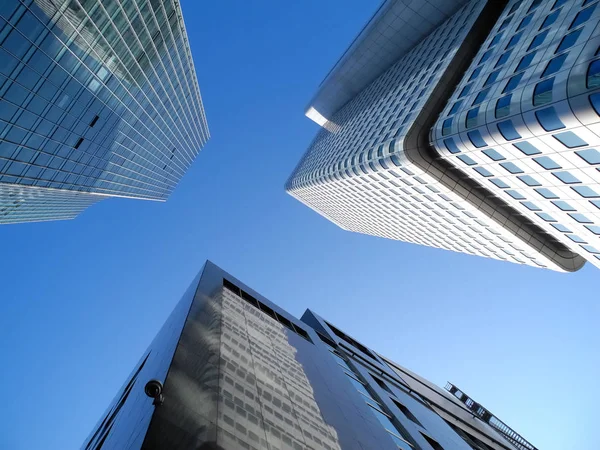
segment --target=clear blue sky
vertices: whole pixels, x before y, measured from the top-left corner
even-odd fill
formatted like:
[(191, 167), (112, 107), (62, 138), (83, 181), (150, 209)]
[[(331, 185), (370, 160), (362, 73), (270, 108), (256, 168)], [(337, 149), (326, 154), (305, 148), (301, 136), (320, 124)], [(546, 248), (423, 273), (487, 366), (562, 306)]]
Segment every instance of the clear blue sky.
[(454, 382), (543, 450), (600, 449), (595, 403), (599, 402), (600, 271), (590, 266), (574, 274), (563, 274), (345, 232), (284, 193), (284, 182), (317, 131), (317, 126), (302, 115), (318, 84), (379, 4), (379, 0), (213, 1), (182, 0), (183, 8), (212, 138), (167, 203), (111, 199), (94, 206), (74, 221), (1, 226), (0, 379), (2, 389), (0, 450), (76, 449), (88, 434), (207, 257), (298, 317), (308, 306), (367, 345), (437, 383)]

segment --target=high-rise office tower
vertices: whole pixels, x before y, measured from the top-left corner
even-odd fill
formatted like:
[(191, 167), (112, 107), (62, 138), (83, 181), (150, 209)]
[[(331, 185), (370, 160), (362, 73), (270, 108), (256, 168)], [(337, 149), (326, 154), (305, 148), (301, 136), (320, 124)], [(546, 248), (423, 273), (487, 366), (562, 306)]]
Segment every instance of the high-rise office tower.
[(73, 218), (90, 205), (109, 196), (153, 200), (165, 200), (189, 167), (209, 136), (195, 71), (178, 0), (2, 0), (0, 9), (0, 223), (65, 219)]
[(208, 261), (185, 294), (83, 446), (84, 450), (117, 449), (122, 450), (145, 449), (196, 450), (200, 449), (297, 450), (536, 450), (534, 446), (451, 383), (446, 391), (373, 351), (309, 310), (298, 320), (213, 264)]
[(599, 9), (596, 2), (585, 0), (519, 1), (465, 0), (427, 0), (410, 2), (386, 0), (323, 81), (307, 110), (307, 116), (323, 126), (286, 184), (287, 192), (344, 229), (560, 271), (577, 271), (587, 260), (600, 267), (600, 199), (594, 200), (600, 191), (599, 154), (594, 148), (599, 142), (600, 65), (597, 61)]

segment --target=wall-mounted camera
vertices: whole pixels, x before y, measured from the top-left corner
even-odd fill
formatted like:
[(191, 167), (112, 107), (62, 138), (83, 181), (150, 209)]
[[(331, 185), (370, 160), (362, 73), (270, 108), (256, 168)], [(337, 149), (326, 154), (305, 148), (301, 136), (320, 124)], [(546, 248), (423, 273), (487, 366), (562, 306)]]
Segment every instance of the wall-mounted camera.
[(161, 382), (155, 379), (148, 381), (145, 386), (144, 390), (147, 396), (154, 399), (153, 405), (158, 406), (162, 405), (164, 401), (164, 398), (162, 394), (163, 386)]

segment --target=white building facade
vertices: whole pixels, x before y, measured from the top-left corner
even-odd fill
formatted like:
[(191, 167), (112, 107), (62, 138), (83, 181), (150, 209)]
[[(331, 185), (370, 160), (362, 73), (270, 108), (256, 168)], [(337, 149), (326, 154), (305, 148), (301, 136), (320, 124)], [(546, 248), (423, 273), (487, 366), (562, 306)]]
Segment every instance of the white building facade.
[(567, 0), (543, 1), (513, 1), (509, 3), (455, 91), (432, 131), (433, 144), (442, 157), (485, 188), (493, 191), (513, 208), (573, 251), (600, 268), (600, 153), (597, 149), (600, 144), (600, 28), (600, 8), (597, 1)]
[[(463, 1), (426, 1), (412, 6), (399, 0), (385, 2), (325, 79), (307, 110), (307, 116), (323, 126), (286, 184), (287, 192), (344, 229), (419, 244), (561, 271), (577, 271), (590, 258), (583, 248), (569, 239), (503, 192), (470, 167), (467, 153), (482, 153), (466, 139), (466, 112), (477, 105), (482, 112), (494, 94), (482, 86), (485, 79), (482, 74), (467, 93), (469, 102), (459, 99), (462, 84), (468, 84), (473, 70), (483, 73), (501, 53), (486, 54), (486, 60), (476, 66), (507, 16), (516, 16), (532, 7), (537, 21), (541, 11), (551, 9), (551, 2), (524, 1), (516, 7), (513, 2)], [(515, 31), (505, 31), (490, 48), (505, 46)], [(600, 175), (584, 156), (595, 162), (595, 152), (576, 155), (590, 170)], [(590, 105), (586, 113), (589, 120), (599, 119)], [(490, 132), (478, 131), (492, 144)], [(589, 145), (596, 145), (590, 135), (583, 134)], [(581, 185), (591, 189), (589, 175)], [(581, 67), (579, 80), (585, 80), (585, 68)], [(452, 116), (452, 127), (446, 122)], [(487, 125), (480, 119), (480, 128)], [(595, 228), (586, 228), (592, 235)], [(588, 208), (582, 214), (591, 215)]]

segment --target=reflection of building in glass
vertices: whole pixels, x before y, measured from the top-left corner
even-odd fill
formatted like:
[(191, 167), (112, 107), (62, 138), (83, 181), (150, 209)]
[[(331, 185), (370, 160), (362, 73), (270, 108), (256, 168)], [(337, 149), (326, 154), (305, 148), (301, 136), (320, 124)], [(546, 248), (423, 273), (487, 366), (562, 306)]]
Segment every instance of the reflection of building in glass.
[[(478, 408), (456, 392), (443, 390), (367, 348), (309, 310), (298, 320), (213, 264), (207, 262), (141, 360), (105, 415), (82, 448), (86, 450), (113, 449), (330, 450), (469, 450), (536, 450), (533, 446), (491, 414), (478, 414)], [(144, 387), (153, 378), (163, 383), (163, 403), (158, 405), (144, 393)]]
[(88, 206), (102, 199), (113, 196), (165, 201), (189, 167), (209, 136), (197, 80), (179, 4), (175, 1), (121, 0), (38, 0), (32, 1), (6, 0), (0, 8), (0, 170), (0, 223), (64, 219), (75, 217)]
[(597, 2), (576, 0), (525, 0), (493, 1), (427, 0), (414, 9), (403, 0), (386, 0), (326, 77), (305, 113), (322, 127), (285, 186), (289, 193), (310, 207), (347, 230), (560, 271), (575, 271), (588, 261), (600, 267), (600, 133), (600, 71), (598, 27), (600, 12)]

